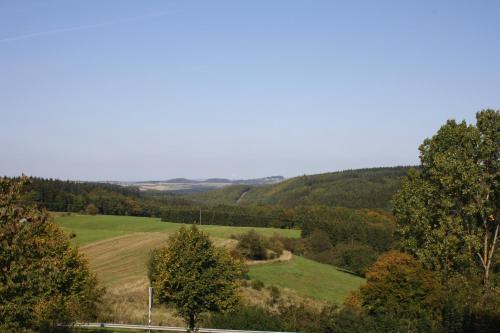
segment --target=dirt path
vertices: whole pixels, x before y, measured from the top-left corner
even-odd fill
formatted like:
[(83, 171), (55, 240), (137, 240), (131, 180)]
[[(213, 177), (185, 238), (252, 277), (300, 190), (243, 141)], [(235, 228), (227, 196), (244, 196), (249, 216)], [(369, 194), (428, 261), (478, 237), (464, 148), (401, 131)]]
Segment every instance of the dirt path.
[(237, 204), (240, 203), (240, 202), (245, 195), (250, 191), (250, 188), (249, 188), (245, 190), (236, 201)]

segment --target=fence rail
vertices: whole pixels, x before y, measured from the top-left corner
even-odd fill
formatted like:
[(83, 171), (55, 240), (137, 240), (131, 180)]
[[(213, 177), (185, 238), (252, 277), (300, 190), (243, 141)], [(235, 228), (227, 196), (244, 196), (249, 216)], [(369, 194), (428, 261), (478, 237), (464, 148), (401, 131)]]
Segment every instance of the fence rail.
[[(152, 325), (144, 325), (124, 324), (102, 323), (76, 323), (73, 327), (90, 328), (105, 328), (128, 329), (141, 330), (177, 332), (186, 332), (186, 328), (184, 327), (156, 326)], [(199, 328), (196, 332), (203, 333), (297, 333), (295, 332), (284, 332), (262, 331), (238, 330), (219, 329), (203, 328)]]

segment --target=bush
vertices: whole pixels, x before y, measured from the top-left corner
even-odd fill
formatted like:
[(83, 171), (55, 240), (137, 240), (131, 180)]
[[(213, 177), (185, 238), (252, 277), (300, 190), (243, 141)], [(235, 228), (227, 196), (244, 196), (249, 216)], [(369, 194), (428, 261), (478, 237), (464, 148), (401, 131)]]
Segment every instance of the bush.
[(279, 236), (277, 235), (273, 235), (272, 237), (266, 240), (267, 248), (268, 250), (272, 251), (273, 256), (275, 257), (279, 257), (283, 254), (284, 246)]
[(410, 255), (395, 251), (391, 251), (381, 256), (373, 266), (366, 272), (367, 283), (360, 290), (360, 297), (363, 308), (367, 310), (368, 314), (392, 317), (407, 321), (407, 325), (416, 329), (427, 325), (428, 329), (440, 326), (444, 295), (443, 290), (435, 273), (426, 269)]
[(283, 301), (280, 301), (278, 308), (280, 316), (284, 323), (283, 329), (286, 331), (300, 332), (315, 333), (323, 331), (320, 325), (321, 316), (321, 312), (322, 311), (308, 305), (304, 302), (299, 304), (293, 303), (287, 304)]
[(262, 236), (253, 230), (248, 231), (248, 232), (236, 237), (239, 241), (238, 244), (237, 249), (241, 254), (244, 257), (251, 260), (264, 260), (276, 258), (280, 256), (283, 252), (284, 246), (277, 236), (268, 239)]
[(283, 330), (283, 322), (278, 314), (275, 314), (257, 306), (249, 305), (241, 305), (236, 311), (223, 314), (214, 314), (204, 321), (204, 325), (208, 327), (223, 329), (254, 330), (271, 331), (279, 331)]
[(281, 299), (281, 292), (279, 288), (275, 286), (271, 286), (268, 288), (270, 292), (270, 298), (268, 303), (272, 306), (277, 304)]
[(369, 246), (355, 242), (351, 244), (345, 243), (339, 243), (334, 248), (319, 253), (315, 253), (308, 255), (308, 258), (323, 263), (337, 266), (357, 275), (363, 276), (368, 268), (376, 261), (378, 253)]
[(448, 289), (445, 297), (443, 315), (443, 327), (446, 332), (497, 332), (500, 325), (500, 288), (496, 287), (489, 290), (485, 290), (482, 284), (481, 275), (474, 277), (455, 277), (450, 279)]
[(331, 243), (330, 239), (327, 233), (324, 231), (317, 229), (315, 229), (307, 239), (308, 243), (309, 242), (312, 253), (319, 253), (331, 250), (333, 247)]
[(251, 288), (252, 288), (259, 291), (263, 289), (264, 287), (264, 283), (262, 281), (258, 280), (252, 280), (251, 283)]
[(412, 332), (431, 332), (426, 330), (418, 331), (409, 330), (405, 323), (394, 317), (382, 315), (376, 316), (370, 316), (358, 309), (347, 307), (339, 309), (334, 306), (324, 308), (320, 316), (319, 328), (317, 332), (328, 333), (349, 333), (353, 332), (388, 333), (399, 332), (403, 333)]
[(310, 244), (304, 239), (300, 239), (280, 236), (278, 235), (274, 235), (271, 240), (271, 241), (275, 240), (279, 240), (279, 242), (283, 245), (283, 249), (292, 252), (293, 254), (300, 255), (305, 255), (305, 254), (310, 252)]
[(91, 215), (95, 215), (99, 213), (99, 211), (97, 207), (93, 204), (92, 203), (88, 205), (85, 210), (86, 214)]
[(378, 257), (378, 253), (372, 248), (370, 246), (354, 242), (350, 244), (344, 243), (340, 243), (335, 246), (333, 250), (335, 258), (334, 264), (340, 267), (345, 268), (359, 275), (364, 275), (367, 269), (374, 264)]

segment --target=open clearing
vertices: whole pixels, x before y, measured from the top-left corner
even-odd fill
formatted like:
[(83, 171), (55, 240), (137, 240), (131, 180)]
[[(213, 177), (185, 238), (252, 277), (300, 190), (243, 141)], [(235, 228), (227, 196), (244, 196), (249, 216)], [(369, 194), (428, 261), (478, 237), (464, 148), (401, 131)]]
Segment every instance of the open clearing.
[(323, 264), (294, 255), (291, 261), (283, 262), (278, 262), (262, 265), (251, 266), (249, 274), (252, 280), (259, 280), (268, 285), (274, 285), (285, 288), (291, 289), (299, 294), (321, 300), (337, 303), (341, 303), (350, 291), (358, 288), (365, 280), (359, 277), (337, 270), (334, 266)]
[[(171, 233), (183, 226), (190, 226), (190, 224), (163, 222), (158, 218), (123, 216), (99, 215), (94, 216), (84, 215), (71, 215), (69, 216), (56, 216), (56, 221), (66, 232), (77, 234), (73, 241), (80, 245), (83, 245), (106, 239), (138, 232), (154, 232)], [(209, 225), (200, 225), (199, 228), (213, 237), (224, 238), (243, 233), (253, 229), (262, 234), (267, 236), (271, 236), (276, 233), (282, 236), (297, 238), (300, 237), (300, 230), (269, 228), (237, 227)]]
[[(56, 216), (56, 221), (66, 232), (77, 234), (73, 241), (88, 258), (92, 269), (96, 272), (100, 280), (107, 287), (109, 292), (122, 295), (131, 292), (146, 295), (147, 285), (147, 274), (146, 263), (150, 251), (165, 244), (170, 234), (180, 228), (184, 224), (162, 222), (157, 218), (134, 217), (124, 216), (104, 216), (73, 215), (69, 216)], [(365, 280), (338, 270), (333, 266), (321, 264), (301, 257), (293, 256), (292, 260), (249, 266), (251, 280), (260, 280), (268, 285), (274, 285), (290, 289), (301, 295), (313, 298), (337, 303), (341, 302), (350, 291), (359, 287)], [(225, 245), (229, 240), (230, 236), (240, 234), (252, 229), (264, 235), (270, 236), (275, 233), (289, 237), (300, 237), (300, 230), (264, 228), (237, 227), (205, 225), (199, 227), (209, 234), (217, 245)]]

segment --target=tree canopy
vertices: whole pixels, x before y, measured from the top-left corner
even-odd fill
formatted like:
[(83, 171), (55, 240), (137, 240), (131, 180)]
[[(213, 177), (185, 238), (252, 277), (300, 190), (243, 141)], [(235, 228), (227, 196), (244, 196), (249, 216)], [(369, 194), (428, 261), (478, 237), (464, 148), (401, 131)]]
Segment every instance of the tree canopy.
[(421, 171), (411, 171), (403, 183), (401, 191), (394, 197), (394, 211), (399, 227), (399, 234), (403, 249), (413, 254), (429, 268), (441, 272), (445, 278), (455, 273), (468, 274), (481, 270), (485, 285), (489, 280), (489, 275), (492, 264), (496, 259), (495, 254), (499, 228), (498, 213), (500, 201), (500, 172), (499, 168), (500, 146), (500, 111), (486, 110), (477, 113), (477, 125), (449, 120), (431, 139), (426, 139), (420, 148)]
[(208, 205), (237, 205), (241, 206), (266, 205), (274, 205), (286, 208), (291, 208), (301, 205), (319, 204), (334, 207), (363, 208), (378, 208), (390, 210), (390, 200), (399, 187), (402, 179), (408, 172), (409, 167), (392, 167), (388, 168), (375, 168), (351, 170), (295, 177), (276, 184), (260, 186), (246, 186), (236, 185), (189, 196), (189, 198)]
[(242, 263), (232, 258), (225, 249), (215, 247), (207, 236), (193, 225), (190, 229), (182, 228), (169, 238), (167, 246), (153, 252), (150, 260), (149, 271), (149, 276), (157, 297), (160, 303), (171, 303), (175, 305), (179, 314), (185, 319), (189, 329), (194, 330), (201, 314), (205, 312), (224, 312), (230, 310), (236, 306), (239, 300), (237, 292), (238, 280), (244, 273), (244, 267)]
[(422, 265), (411, 256), (407, 254), (395, 251), (391, 251), (380, 256), (376, 262), (366, 273), (367, 283), (360, 291), (362, 306), (367, 309), (369, 313), (376, 315), (387, 315), (407, 321), (408, 327), (429, 324), (429, 328), (439, 325), (442, 306), (442, 288), (435, 274), (428, 270), (424, 269)]
[(90, 320), (96, 316), (96, 306), (99, 302), (102, 291), (98, 286), (96, 276), (90, 272), (86, 261), (70, 243), (67, 237), (52, 220), (48, 212), (33, 205), (18, 205), (19, 199), (27, 180), (25, 177), (18, 181), (1, 178), (0, 183), (0, 331), (15, 332), (30, 329), (41, 331), (50, 331), (57, 323), (71, 323), (77, 320)]

